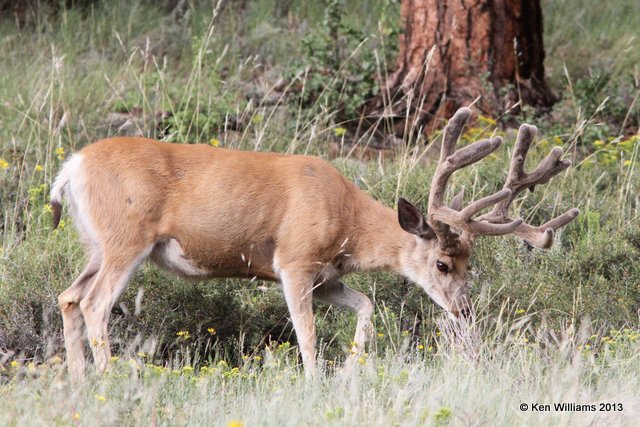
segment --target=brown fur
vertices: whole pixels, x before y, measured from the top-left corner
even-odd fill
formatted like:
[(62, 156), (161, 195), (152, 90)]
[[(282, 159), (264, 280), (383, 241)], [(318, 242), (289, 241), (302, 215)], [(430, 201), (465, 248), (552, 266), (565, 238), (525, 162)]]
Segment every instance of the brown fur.
[[(315, 369), (315, 331), (311, 298), (351, 308), (359, 314), (353, 355), (363, 351), (374, 306), (365, 295), (342, 285), (340, 276), (356, 270), (388, 270), (400, 272), (420, 284), (439, 303), (454, 315), (469, 305), (464, 277), (469, 252), (451, 261), (453, 273), (446, 276), (434, 271), (435, 262), (445, 254), (439, 250), (435, 238), (422, 238), (401, 229), (397, 212), (372, 199), (326, 162), (315, 157), (236, 151), (202, 145), (169, 144), (142, 138), (111, 138), (87, 146), (65, 164), (51, 192), (55, 217), (63, 193), (67, 194), (75, 221), (88, 248), (91, 260), (83, 273), (73, 285), (59, 296), (65, 329), (65, 340), (72, 377), (81, 378), (85, 368), (79, 340), (84, 320), (97, 368), (103, 371), (110, 356), (106, 327), (111, 309), (138, 265), (147, 258), (175, 274), (192, 278), (223, 277), (252, 277), (281, 281), (306, 368), (312, 373)], [(426, 222), (420, 212), (411, 217)]]
[[(139, 138), (115, 138), (101, 141), (82, 150), (85, 172), (91, 179), (87, 185), (87, 193), (91, 195), (90, 214), (100, 239), (116, 249), (122, 249), (142, 243), (151, 245), (168, 238), (175, 238), (184, 249), (185, 257), (214, 276), (257, 276), (261, 278), (277, 280), (273, 265), (275, 250), (281, 265), (304, 264), (305, 268), (317, 270), (319, 264), (330, 264), (341, 252), (359, 250), (360, 236), (366, 235), (368, 240), (385, 230), (384, 219), (395, 218), (395, 213), (374, 201), (325, 162), (313, 157), (234, 151), (202, 145), (175, 145)], [(365, 211), (374, 217), (363, 223), (357, 219)], [(343, 242), (348, 235), (353, 240), (342, 247)], [(391, 227), (393, 232), (399, 229), (394, 221)]]
[[(111, 354), (106, 330), (110, 311), (138, 266), (148, 258), (172, 273), (191, 278), (222, 277), (254, 277), (281, 282), (307, 373), (315, 373), (315, 325), (311, 299), (354, 309), (358, 319), (350, 363), (364, 350), (374, 306), (367, 296), (340, 283), (340, 276), (353, 271), (382, 270), (396, 271), (415, 282), (456, 319), (471, 315), (471, 305), (466, 277), (474, 236), (515, 234), (544, 249), (552, 243), (554, 231), (574, 219), (579, 212), (575, 208), (537, 228), (507, 217), (508, 206), (520, 190), (545, 182), (571, 164), (568, 160), (561, 160), (562, 150), (556, 147), (530, 175), (523, 171), (524, 159), (536, 130), (525, 125), (520, 130), (505, 189), (463, 207), (461, 193), (450, 207), (443, 204), (447, 181), (454, 172), (483, 158), (500, 146), (501, 138), (480, 141), (455, 151), (456, 143), (472, 111), (462, 107), (445, 128), (440, 158), (429, 193), (429, 221), (414, 205), (400, 198), (397, 212), (377, 202), (356, 187), (329, 164), (315, 157), (236, 151), (201, 145), (169, 144), (142, 138), (111, 138), (94, 143), (69, 159), (59, 174), (51, 190), (54, 225), (60, 221), (62, 195), (66, 192), (75, 222), (90, 253), (90, 262), (77, 280), (59, 296), (69, 368), (74, 378), (81, 378), (85, 369), (81, 337), (84, 321), (97, 369), (104, 370)], [(474, 219), (474, 215), (493, 204), (495, 210)]]

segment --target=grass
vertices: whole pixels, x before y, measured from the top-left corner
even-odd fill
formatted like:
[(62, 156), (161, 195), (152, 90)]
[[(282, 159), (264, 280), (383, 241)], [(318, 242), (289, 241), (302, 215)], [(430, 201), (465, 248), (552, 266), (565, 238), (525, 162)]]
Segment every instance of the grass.
[[(362, 65), (368, 75), (383, 74), (395, 41), (393, 24), (398, 5), (382, 0), (357, 0), (342, 10), (341, 22), (354, 30), (339, 40), (340, 71), (325, 77), (307, 67), (303, 36), (332, 55), (322, 4), (295, 0), (274, 9), (270, 0), (255, 0), (245, 10), (230, 2), (213, 13), (210, 5), (196, 2), (189, 14), (177, 21), (145, 1), (101, 3), (88, 10), (62, 9), (57, 17), (43, 14), (18, 27), (13, 20), (0, 20), (0, 231), (0, 415), (2, 424), (228, 424), (236, 418), (246, 425), (313, 424), (364, 425), (375, 419), (379, 425), (510, 424), (631, 424), (638, 413), (638, 314), (640, 307), (640, 233), (638, 193), (639, 110), (638, 51), (630, 48), (639, 29), (635, 2), (621, 1), (603, 11), (598, 5), (574, 0), (544, 1), (546, 64), (551, 84), (561, 99), (548, 116), (532, 118), (541, 131), (528, 162), (540, 160), (554, 144), (564, 146), (575, 167), (515, 203), (524, 218), (536, 224), (575, 205), (582, 215), (559, 234), (556, 245), (549, 251), (530, 250), (514, 237), (478, 239), (472, 261), (471, 284), (481, 320), (470, 330), (452, 337), (438, 310), (423, 292), (392, 274), (351, 275), (347, 283), (373, 297), (376, 334), (366, 357), (350, 376), (336, 372), (349, 348), (355, 326), (355, 316), (321, 305), (315, 307), (324, 374), (315, 381), (304, 379), (298, 365), (294, 337), (281, 293), (273, 284), (224, 280), (195, 284), (172, 278), (145, 264), (135, 276), (112, 316), (110, 329), (118, 359), (105, 377), (93, 377), (79, 388), (69, 385), (59, 358), (63, 355), (57, 296), (81, 271), (85, 258), (67, 214), (60, 230), (51, 231), (47, 195), (53, 177), (68, 154), (99, 138), (118, 133), (138, 133), (182, 143), (207, 142), (232, 148), (321, 155), (373, 196), (391, 206), (400, 195), (424, 207), (433, 170), (422, 148), (405, 144), (383, 161), (362, 161), (353, 153), (333, 158), (331, 145), (366, 146), (373, 142), (369, 133), (352, 140), (335, 108), (353, 98), (345, 79)], [(501, 187), (515, 134), (496, 125), (495, 117), (482, 117), (467, 130), (463, 143), (499, 132), (507, 146), (488, 159), (453, 176), (453, 187), (465, 186), (467, 198), (483, 196)], [(520, 412), (519, 403), (623, 403), (623, 412)], [(275, 98), (269, 98), (282, 75), (290, 78)], [(306, 101), (300, 91), (314, 89), (319, 96)]]
[[(640, 377), (637, 363), (640, 352), (638, 333), (630, 330), (612, 331), (606, 336), (590, 335), (589, 326), (577, 325), (564, 329), (562, 337), (554, 337), (541, 329), (530, 335), (523, 333), (526, 317), (483, 326), (489, 333), (480, 340), (467, 333), (462, 338), (444, 334), (437, 337), (438, 351), (413, 343), (401, 337), (402, 349), (362, 357), (349, 374), (328, 364), (318, 379), (305, 378), (295, 364), (297, 360), (287, 344), (265, 349), (263, 355), (246, 358), (238, 367), (231, 367), (223, 360), (215, 359), (207, 366), (196, 369), (185, 363), (159, 367), (146, 361), (144, 353), (127, 360), (115, 358), (105, 376), (91, 378), (80, 386), (70, 385), (58, 359), (39, 365), (8, 365), (5, 382), (0, 391), (0, 420), (6, 425), (74, 424), (111, 425), (227, 425), (510, 425), (587, 425), (598, 424), (633, 425), (639, 410)], [(583, 411), (536, 411), (555, 404), (584, 405)], [(528, 404), (529, 410), (521, 410), (521, 404)]]

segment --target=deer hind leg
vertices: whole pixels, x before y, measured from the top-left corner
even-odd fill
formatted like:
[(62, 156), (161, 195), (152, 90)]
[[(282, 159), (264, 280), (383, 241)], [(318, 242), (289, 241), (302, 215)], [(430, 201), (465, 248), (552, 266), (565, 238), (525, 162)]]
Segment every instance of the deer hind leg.
[(345, 364), (348, 368), (356, 358), (362, 355), (364, 351), (365, 345), (372, 331), (371, 320), (374, 310), (373, 304), (366, 295), (349, 287), (338, 281), (323, 284), (314, 290), (314, 298), (325, 303), (349, 308), (355, 311), (357, 315), (357, 322), (355, 336), (352, 344), (351, 353)]
[(80, 301), (80, 306), (87, 329), (87, 335), (97, 371), (102, 373), (106, 368), (111, 355), (107, 331), (108, 322), (112, 307), (126, 287), (132, 275), (149, 254), (151, 248), (138, 250), (130, 248), (120, 253), (105, 257), (87, 295)]
[(315, 321), (312, 304), (314, 275), (309, 273), (295, 270), (289, 270), (282, 268), (280, 273), (283, 290), (285, 298), (296, 335), (305, 370), (308, 376), (315, 377), (317, 374), (316, 357), (315, 350), (316, 340)]
[(82, 313), (79, 304), (88, 291), (94, 278), (100, 267), (101, 260), (99, 255), (93, 254), (84, 270), (78, 277), (73, 284), (59, 295), (58, 300), (63, 319), (64, 337), (68, 368), (72, 381), (77, 382), (83, 378), (85, 366), (83, 339), (84, 323)]

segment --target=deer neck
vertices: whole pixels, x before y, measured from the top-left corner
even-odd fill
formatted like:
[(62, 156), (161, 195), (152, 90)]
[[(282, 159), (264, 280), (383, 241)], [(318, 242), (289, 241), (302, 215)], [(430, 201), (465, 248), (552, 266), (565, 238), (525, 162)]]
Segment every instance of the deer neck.
[(413, 235), (404, 231), (399, 225), (397, 212), (368, 197), (363, 204), (363, 209), (358, 209), (359, 215), (355, 222), (357, 226), (353, 233), (352, 254), (355, 270), (364, 271), (393, 271), (402, 273), (403, 259), (415, 249), (417, 239)]

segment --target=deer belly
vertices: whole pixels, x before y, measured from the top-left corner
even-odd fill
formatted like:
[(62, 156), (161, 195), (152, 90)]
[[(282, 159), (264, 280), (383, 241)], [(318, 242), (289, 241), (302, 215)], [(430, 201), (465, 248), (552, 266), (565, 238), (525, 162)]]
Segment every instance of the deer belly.
[(264, 244), (252, 244), (242, 250), (233, 249), (219, 242), (211, 242), (210, 249), (200, 251), (191, 249), (188, 244), (184, 248), (176, 238), (167, 238), (157, 242), (150, 255), (150, 259), (164, 270), (179, 276), (187, 278), (220, 278), (224, 277), (255, 278), (267, 280), (278, 280), (272, 268), (273, 243), (269, 241)]
[(182, 277), (206, 277), (211, 275), (211, 272), (199, 266), (195, 261), (188, 258), (180, 244), (176, 239), (170, 238), (156, 243), (150, 255), (151, 260), (165, 270)]

